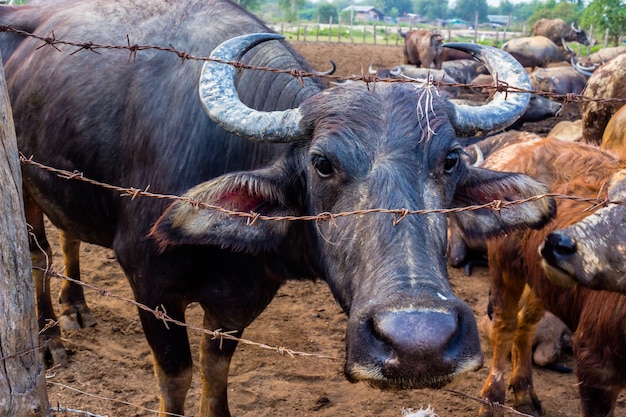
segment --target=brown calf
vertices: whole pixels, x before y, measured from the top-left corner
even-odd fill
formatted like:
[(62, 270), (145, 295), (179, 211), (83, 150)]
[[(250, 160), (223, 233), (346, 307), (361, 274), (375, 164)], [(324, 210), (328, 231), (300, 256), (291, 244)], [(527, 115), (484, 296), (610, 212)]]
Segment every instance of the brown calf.
[(415, 65), (419, 67), (441, 69), (442, 63), (441, 57), (443, 50), (442, 46), (443, 38), (439, 32), (423, 29), (417, 29), (404, 33), (400, 32), (400, 34), (405, 40), (404, 49), (405, 63)]
[[(573, 345), (581, 404), (581, 416), (613, 416), (617, 397), (626, 384), (626, 296), (604, 291), (595, 291), (580, 287), (564, 288), (555, 286), (545, 277), (538, 248), (551, 231), (573, 223), (589, 215), (589, 204), (566, 199), (558, 199), (557, 217), (540, 231), (518, 231), (490, 241), (488, 245), (492, 298), (494, 310), (492, 343), (493, 361), (488, 377), (481, 391), (481, 397), (489, 401), (503, 404), (505, 400), (504, 370), (510, 352), (512, 360), (512, 369), (509, 384), (514, 394), (514, 406), (521, 411), (535, 415), (542, 412), (540, 402), (533, 388), (531, 359), (533, 334), (545, 308), (561, 319), (573, 332)], [(624, 167), (624, 161), (594, 146), (551, 139), (542, 139), (505, 147), (489, 157), (483, 165), (505, 171), (524, 172), (547, 184), (552, 192), (583, 197), (596, 197), (606, 181), (616, 172)], [(526, 284), (532, 288), (532, 296), (525, 309), (518, 311), (518, 304)], [(482, 407), (481, 416), (490, 416), (495, 413), (491, 408)]]

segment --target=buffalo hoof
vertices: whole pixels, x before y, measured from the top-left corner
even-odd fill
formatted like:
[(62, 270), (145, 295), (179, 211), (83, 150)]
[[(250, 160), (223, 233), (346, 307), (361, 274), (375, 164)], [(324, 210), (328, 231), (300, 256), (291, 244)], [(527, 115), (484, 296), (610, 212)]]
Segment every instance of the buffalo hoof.
[(59, 324), (63, 330), (75, 330), (83, 328), (93, 327), (96, 323), (96, 322), (88, 306), (84, 303), (78, 303), (64, 308), (59, 318)]
[(484, 256), (480, 255), (475, 255), (467, 260), (467, 261), (463, 266), (464, 271), (466, 275), (467, 276), (471, 276), (473, 268), (477, 266), (480, 267), (488, 267), (488, 263), (486, 258)]
[(543, 410), (541, 404), (541, 402), (535, 393), (531, 390), (530, 392), (526, 392), (522, 395), (516, 395), (516, 398), (514, 402), (514, 408), (520, 412), (534, 417), (538, 417), (543, 414)]
[(46, 367), (46, 368), (59, 367), (65, 367), (68, 362), (68, 356), (61, 340), (60, 335), (56, 336), (48, 337), (44, 335), (42, 338), (42, 345), (46, 347), (42, 351), (42, 360)]

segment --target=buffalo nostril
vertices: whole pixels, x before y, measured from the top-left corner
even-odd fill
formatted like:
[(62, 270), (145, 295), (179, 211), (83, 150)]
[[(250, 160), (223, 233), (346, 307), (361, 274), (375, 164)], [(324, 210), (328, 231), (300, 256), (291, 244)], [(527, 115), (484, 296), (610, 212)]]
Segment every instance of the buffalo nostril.
[(459, 322), (456, 314), (445, 313), (437, 311), (428, 311), (426, 312), (396, 312), (379, 315), (371, 321), (371, 329), (373, 336), (386, 346), (387, 356), (384, 360), (387, 366), (395, 366), (409, 362), (428, 360), (442, 360), (450, 348), (449, 344), (459, 330)]
[[(353, 343), (348, 345), (345, 371), (348, 379), (354, 382), (363, 381), (387, 389), (440, 388), (452, 380), (455, 375), (476, 369), (482, 365), (482, 356), (476, 323), (471, 309), (459, 301), (449, 301), (444, 304), (432, 305), (428, 307), (399, 309), (393, 308), (377, 309), (356, 323)], [(351, 328), (349, 324), (347, 336), (351, 335)]]
[(543, 257), (549, 260), (553, 260), (557, 257), (569, 256), (575, 253), (577, 249), (575, 240), (563, 233), (553, 232), (546, 237), (543, 248), (540, 250)]

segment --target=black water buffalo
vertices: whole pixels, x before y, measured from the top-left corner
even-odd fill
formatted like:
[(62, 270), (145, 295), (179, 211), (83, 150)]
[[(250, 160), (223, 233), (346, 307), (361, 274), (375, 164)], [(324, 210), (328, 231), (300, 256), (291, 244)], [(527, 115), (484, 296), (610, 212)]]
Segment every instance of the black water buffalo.
[(532, 68), (537, 67), (543, 67), (554, 62), (565, 61), (569, 61), (571, 54), (564, 50), (551, 40), (544, 36), (531, 36), (511, 39), (502, 45), (502, 49), (514, 56), (523, 66)]
[(576, 42), (588, 46), (590, 43), (585, 31), (579, 27), (575, 27), (573, 21), (570, 25), (561, 19), (551, 19), (541, 18), (533, 25), (532, 32), (533, 36), (544, 36), (550, 39), (557, 45), (561, 45), (563, 41), (568, 42)]
[[(442, 69), (446, 74), (460, 83), (469, 84), (480, 74), (486, 73), (486, 70), (482, 64), (472, 59), (459, 59), (442, 62)], [(450, 48), (446, 48), (443, 50), (447, 50)]]
[(447, 92), (450, 96), (455, 97), (460, 94), (459, 82), (441, 69), (416, 67), (415, 65), (404, 64), (402, 65), (397, 65), (390, 69), (385, 68), (379, 69), (374, 69), (372, 65), (369, 66), (368, 72), (373, 75), (375, 74), (380, 78), (423, 80), (431, 80), (435, 82), (440, 82), (445, 83), (439, 86), (439, 89)]
[(606, 196), (611, 203), (589, 216), (567, 227), (553, 231), (546, 238), (540, 249), (542, 264), (548, 278), (556, 284), (567, 287), (578, 284), (595, 289), (615, 291), (626, 294), (626, 238), (624, 224), (626, 216), (626, 207), (623, 203), (626, 199), (626, 170), (621, 170), (611, 177)]
[[(546, 192), (543, 186), (526, 175), (494, 172), (466, 165), (458, 136), (495, 131), (515, 121), (529, 102), (526, 94), (499, 94), (485, 107), (466, 107), (453, 104), (436, 91), (407, 83), (350, 83), (325, 90), (319, 80), (266, 71), (238, 71), (226, 64), (188, 60), (168, 51), (107, 49), (94, 52), (59, 44), (42, 47), (42, 40), (6, 33), (0, 39), (20, 151), (49, 166), (77, 172), (103, 182), (187, 197), (196, 203), (147, 198), (124, 198), (111, 190), (78, 181), (70, 181), (26, 163), (23, 168), (25, 208), (31, 227), (31, 252), (35, 266), (46, 266), (39, 248), (50, 249), (43, 230), (42, 211), (64, 234), (67, 250), (74, 253), (80, 240), (112, 248), (130, 283), (137, 301), (184, 322), (186, 306), (197, 301), (204, 310), (204, 327), (242, 334), (287, 279), (324, 279), (348, 316), (345, 373), (348, 379), (387, 389), (441, 387), (458, 374), (478, 368), (482, 361), (476, 324), (471, 309), (452, 293), (446, 268), (446, 216), (440, 213), (391, 217), (386, 214), (354, 215), (316, 221), (284, 221), (246, 218), (204, 208), (199, 203), (265, 216), (292, 216), (374, 209), (435, 209), (526, 197)], [(40, 36), (97, 44), (173, 45), (180, 51), (266, 67), (309, 70), (308, 64), (274, 33), (240, 37), (251, 32), (270, 32), (260, 20), (227, 0), (141, 0), (95, 1), (62, 0), (0, 9), (0, 24), (21, 28)], [(162, 413), (184, 414), (184, 401), (192, 379), (192, 358), (185, 328), (166, 325), (150, 313), (140, 310), (141, 322), (153, 355)], [(237, 342), (203, 336), (201, 347), (202, 392), (200, 416), (228, 416), (227, 383), (229, 364)], [(553, 214), (554, 202), (543, 200), (502, 210), (465, 211), (454, 215), (465, 232), (489, 237), (512, 228), (543, 225)], [(492, 47), (462, 44), (506, 83), (528, 89), (528, 76), (509, 55)], [(65, 314), (80, 325), (85, 299), (70, 287), (60, 295)], [(53, 314), (42, 271), (36, 275), (40, 312)], [(64, 351), (58, 334), (48, 333), (53, 360), (63, 359)], [(73, 263), (66, 271), (77, 274), (78, 264)]]
[(587, 82), (587, 78), (570, 65), (564, 66), (556, 66), (545, 68), (536, 68), (530, 75), (532, 90), (545, 92), (557, 95), (580, 94), (583, 90)]

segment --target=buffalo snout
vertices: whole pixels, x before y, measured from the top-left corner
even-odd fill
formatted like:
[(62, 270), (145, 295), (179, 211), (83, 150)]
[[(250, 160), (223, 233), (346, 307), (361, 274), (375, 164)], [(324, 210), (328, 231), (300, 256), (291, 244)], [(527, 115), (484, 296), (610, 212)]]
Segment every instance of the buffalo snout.
[(440, 302), (427, 307), (389, 308), (375, 308), (357, 320), (348, 323), (347, 354), (345, 372), (348, 379), (353, 382), (362, 381), (382, 389), (402, 389), (441, 388), (452, 380), (458, 374), (478, 369), (482, 364), (482, 357), (476, 322), (473, 314), (469, 307), (454, 297), (437, 294)]
[(565, 234), (557, 232), (553, 232), (547, 236), (541, 249), (539, 250), (543, 258), (549, 261), (555, 262), (560, 258), (569, 256), (576, 253), (576, 241), (569, 236)]

